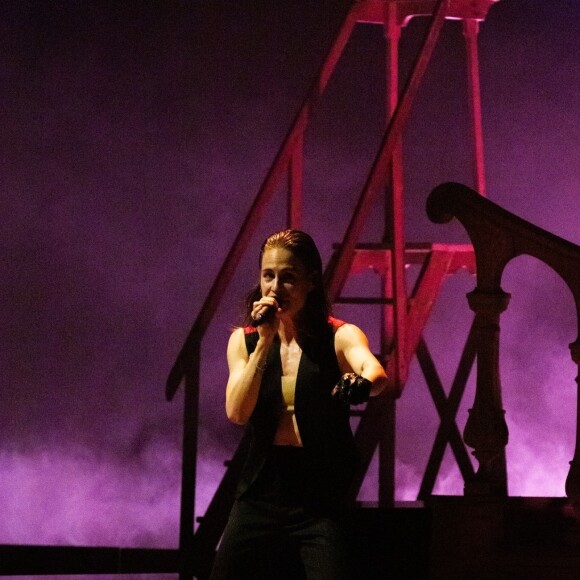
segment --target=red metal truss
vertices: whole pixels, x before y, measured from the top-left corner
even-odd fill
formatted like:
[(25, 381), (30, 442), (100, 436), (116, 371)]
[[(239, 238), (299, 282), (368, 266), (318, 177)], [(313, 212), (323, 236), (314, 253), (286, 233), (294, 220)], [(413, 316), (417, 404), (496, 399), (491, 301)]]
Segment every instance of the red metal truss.
[[(377, 302), (382, 310), (381, 353), (400, 392), (407, 379), (409, 363), (415, 352), (442, 420), (420, 493), (429, 494), (441, 463), (442, 451), (449, 442), (465, 480), (472, 476), (472, 469), (455, 422), (455, 416), (473, 360), (469, 337), (450, 395), (446, 397), (421, 334), (444, 278), (462, 266), (473, 271), (474, 263), (469, 247), (430, 244), (410, 248), (405, 242), (403, 227), (404, 222), (402, 136), (416, 94), (446, 19), (462, 19), (468, 56), (468, 79), (474, 142), (474, 181), (481, 194), (485, 191), (477, 42), (478, 23), (484, 19), (495, 0), (362, 0), (354, 2), (335, 38), (328, 53), (265, 178), (167, 380), (166, 395), (170, 400), (185, 377), (185, 404), (180, 551), (187, 554), (195, 550), (199, 567), (210, 557), (233, 498), (233, 484), (240, 462), (241, 450), (237, 453), (194, 537), (194, 502), (196, 473), (200, 354), (202, 338), (273, 195), (286, 178), (288, 188), (287, 227), (301, 227), (304, 136), (312, 111), (320, 99), (357, 23), (376, 23), (383, 26), (388, 40), (386, 103), (387, 122), (384, 137), (345, 234), (325, 272), (330, 299), (339, 301), (347, 277), (364, 263), (373, 263), (381, 272), (383, 293)], [(379, 503), (391, 505), (394, 497), (395, 400), (379, 397), (367, 405), (357, 428), (356, 437), (367, 465), (379, 445)], [(399, 91), (398, 64), (398, 45), (402, 29), (412, 17), (431, 16), (427, 35), (403, 91)], [(380, 194), (385, 195), (385, 232), (379, 248), (360, 248), (359, 239), (372, 207)], [(418, 281), (410, 296), (406, 290), (405, 265), (417, 259), (422, 265)]]

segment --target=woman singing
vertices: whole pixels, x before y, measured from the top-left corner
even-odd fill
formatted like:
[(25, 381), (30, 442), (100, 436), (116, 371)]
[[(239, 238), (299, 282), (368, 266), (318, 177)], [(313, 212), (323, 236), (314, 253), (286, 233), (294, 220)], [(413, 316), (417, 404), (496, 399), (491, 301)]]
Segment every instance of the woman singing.
[(227, 350), (229, 376), (226, 392), (226, 410), (228, 418), (235, 423), (248, 426), (252, 433), (251, 447), (238, 487), (237, 496), (216, 557), (211, 580), (277, 579), (283, 575), (277, 568), (291, 552), (297, 557), (308, 580), (341, 580), (348, 577), (346, 558), (338, 512), (353, 475), (356, 459), (354, 441), (349, 422), (349, 405), (363, 403), (383, 390), (389, 383), (384, 369), (369, 349), (367, 337), (359, 328), (331, 317), (329, 304), (323, 286), (321, 257), (310, 235), (297, 230), (284, 230), (267, 237), (260, 251), (260, 283), (247, 298), (247, 326), (232, 331)]

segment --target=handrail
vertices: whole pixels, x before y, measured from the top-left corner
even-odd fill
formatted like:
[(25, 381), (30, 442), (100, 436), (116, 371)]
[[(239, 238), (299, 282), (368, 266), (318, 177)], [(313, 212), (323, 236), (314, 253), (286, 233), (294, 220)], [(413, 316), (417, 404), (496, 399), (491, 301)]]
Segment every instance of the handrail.
[(338, 296), (348, 275), (354, 254), (356, 245), (371, 209), (372, 203), (386, 182), (387, 175), (395, 148), (409, 116), (412, 104), (436, 44), (445, 19), (447, 7), (447, 0), (438, 0), (435, 6), (430, 26), (410, 76), (383, 138), (381, 146), (362, 191), (346, 231), (343, 241), (332, 262), (325, 273), (325, 278), (331, 302)]
[(166, 398), (171, 401), (186, 374), (194, 345), (203, 337), (234, 274), (236, 268), (261, 220), (267, 206), (281, 182), (291, 162), (296, 144), (300, 142), (307, 125), (309, 116), (324, 91), (332, 73), (356, 22), (355, 18), (349, 13), (333, 43), (330, 50), (296, 116), (260, 188), (225, 259), (176, 360), (169, 374), (166, 384)]
[[(573, 293), (577, 304), (580, 300), (580, 278), (578, 274), (578, 264), (580, 260), (580, 246), (557, 236), (511, 213), (463, 184), (450, 182), (439, 185), (431, 193), (427, 201), (427, 214), (434, 223), (447, 223), (454, 217), (460, 221), (467, 231), (476, 252), (478, 280), (478, 286), (490, 284), (494, 287), (499, 284), (504, 265), (500, 257), (506, 262), (519, 255), (526, 254), (536, 258), (548, 265), (560, 275)], [(489, 279), (488, 268), (499, 261), (493, 271), (493, 276)], [(489, 247), (490, 241), (493, 245), (493, 251)], [(482, 263), (483, 259), (487, 259), (489, 263)]]
[[(473, 484), (466, 487), (466, 494), (507, 495), (507, 478), (505, 466), (505, 448), (508, 438), (508, 431), (501, 403), (501, 388), (499, 374), (499, 321), (501, 313), (507, 308), (510, 296), (501, 289), (502, 274), (507, 264), (519, 255), (530, 255), (552, 268), (571, 290), (576, 309), (577, 322), (580, 330), (580, 247), (547, 231), (507, 211), (464, 185), (456, 183), (445, 183), (433, 189), (427, 201), (427, 214), (434, 223), (446, 223), (455, 217), (465, 228), (472, 242), (476, 258), (477, 286), (468, 296), (470, 306), (475, 312), (474, 330), (476, 334), (477, 366), (476, 396), (464, 432), (464, 440), (472, 448), (479, 463), (479, 469)], [(566, 493), (576, 506), (580, 505), (580, 415), (576, 427), (576, 448), (566, 482)], [(580, 338), (569, 345), (573, 361), (580, 366)]]

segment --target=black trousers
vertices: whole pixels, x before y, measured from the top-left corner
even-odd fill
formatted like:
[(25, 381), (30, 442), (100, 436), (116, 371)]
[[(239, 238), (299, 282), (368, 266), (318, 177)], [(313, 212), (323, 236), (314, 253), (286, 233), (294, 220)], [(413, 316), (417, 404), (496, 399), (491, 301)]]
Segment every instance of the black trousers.
[(288, 580), (292, 579), (321, 580), (348, 580), (348, 561), (343, 529), (338, 515), (328, 510), (319, 510), (308, 493), (308, 475), (303, 469), (305, 465), (303, 448), (274, 447), (256, 483), (234, 504), (217, 553), (210, 580)]

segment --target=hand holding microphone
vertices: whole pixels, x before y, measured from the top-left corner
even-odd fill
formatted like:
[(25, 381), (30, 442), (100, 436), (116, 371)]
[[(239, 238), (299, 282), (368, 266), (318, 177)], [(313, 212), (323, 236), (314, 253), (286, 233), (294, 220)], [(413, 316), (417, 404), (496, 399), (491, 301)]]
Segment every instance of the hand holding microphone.
[(269, 307), (266, 311), (253, 318), (251, 322), (252, 327), (256, 328), (261, 325), (272, 320), (274, 316), (276, 311), (274, 307)]
[(262, 310), (258, 315), (252, 318), (251, 325), (255, 328), (265, 323), (270, 323), (274, 318), (278, 308), (277, 302), (271, 303), (273, 304), (255, 303), (261, 307), (266, 306), (266, 310)]

